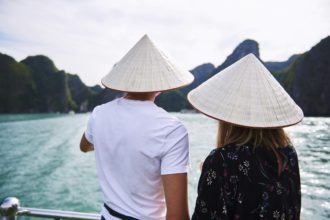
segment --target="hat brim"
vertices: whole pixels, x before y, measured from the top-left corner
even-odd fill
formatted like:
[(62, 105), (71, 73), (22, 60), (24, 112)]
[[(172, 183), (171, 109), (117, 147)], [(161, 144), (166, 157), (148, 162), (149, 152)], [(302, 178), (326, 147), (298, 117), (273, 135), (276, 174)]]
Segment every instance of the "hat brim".
[(304, 117), (303, 117), (298, 121), (291, 124), (278, 126), (252, 126), (241, 124), (240, 124), (226, 120), (223, 119), (210, 114), (205, 111), (202, 110), (194, 105), (193, 102), (190, 97), (190, 93), (188, 93), (187, 98), (188, 101), (194, 109), (195, 109), (199, 112), (209, 117), (218, 121), (221, 121), (232, 124), (237, 126), (249, 128), (254, 128), (271, 129), (282, 128), (291, 126), (295, 125), (299, 123), (303, 120)]
[(115, 91), (124, 92), (136, 93), (140, 93), (157, 92), (164, 92), (176, 90), (183, 88), (192, 84), (195, 78), (193, 77), (195, 76), (193, 76), (191, 81), (183, 85), (176, 87), (165, 89), (153, 90), (137, 91), (125, 89), (120, 89), (110, 86), (105, 85), (105, 83), (104, 83), (102, 78), (101, 83), (104, 87), (105, 87), (109, 89), (111, 89)]

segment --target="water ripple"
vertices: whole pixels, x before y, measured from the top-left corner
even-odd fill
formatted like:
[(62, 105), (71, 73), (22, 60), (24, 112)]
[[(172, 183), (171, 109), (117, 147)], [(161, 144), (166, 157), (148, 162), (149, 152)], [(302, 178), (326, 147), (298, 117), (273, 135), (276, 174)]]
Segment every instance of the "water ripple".
[[(102, 204), (100, 192), (96, 174), (93, 154), (82, 154), (78, 148), (80, 138), (85, 128), (89, 114), (80, 114), (72, 116), (57, 114), (32, 114), (30, 115), (0, 115), (0, 199), (9, 196), (18, 196), (23, 206), (81, 211), (98, 212)], [(307, 118), (300, 124), (286, 129), (292, 139), (299, 157), (301, 173), (302, 195), (302, 211), (303, 219), (311, 219), (324, 220), (330, 218), (330, 133), (330, 118)], [(192, 214), (196, 197), (196, 188), (200, 174), (199, 165), (207, 155), (214, 147), (217, 128), (217, 122), (199, 114), (185, 114), (175, 113), (174, 115), (180, 118), (186, 126), (189, 132), (190, 144), (191, 168), (189, 175), (189, 206)]]

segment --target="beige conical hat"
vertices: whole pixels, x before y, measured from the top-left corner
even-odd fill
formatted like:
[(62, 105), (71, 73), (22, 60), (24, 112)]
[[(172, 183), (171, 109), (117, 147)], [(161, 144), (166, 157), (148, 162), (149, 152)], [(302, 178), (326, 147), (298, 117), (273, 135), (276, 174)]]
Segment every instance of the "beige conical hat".
[(128, 92), (144, 92), (163, 91), (175, 89), (189, 85), (194, 79), (193, 75), (188, 71), (180, 68), (170, 61), (168, 57), (154, 45), (147, 35), (144, 35), (136, 44), (113, 68), (102, 80), (102, 84), (107, 87), (116, 90)]
[(299, 122), (303, 119), (303, 112), (271, 74), (257, 58), (253, 54), (249, 54), (211, 78), (189, 93), (188, 98), (189, 102), (199, 111), (213, 118), (234, 124), (249, 127), (269, 128), (283, 127), (295, 124)]

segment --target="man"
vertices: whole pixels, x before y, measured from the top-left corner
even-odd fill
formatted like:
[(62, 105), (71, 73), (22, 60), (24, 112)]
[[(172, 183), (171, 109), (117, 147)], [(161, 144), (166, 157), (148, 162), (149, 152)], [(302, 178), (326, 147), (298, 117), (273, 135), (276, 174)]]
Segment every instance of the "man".
[(102, 218), (108, 220), (116, 219), (171, 220), (184, 220), (189, 218), (187, 199), (187, 173), (189, 165), (189, 148), (187, 130), (179, 120), (154, 104), (154, 100), (160, 91), (166, 91), (176, 89), (188, 85), (193, 81), (193, 77), (190, 73), (179, 68), (170, 61), (153, 43), (146, 34), (114, 67), (102, 80), (103, 85), (112, 89), (126, 92), (126, 96), (96, 107), (93, 111), (88, 122), (87, 128), (81, 140), (80, 149), (84, 152), (95, 150), (97, 172), (103, 196), (104, 206), (101, 212)]

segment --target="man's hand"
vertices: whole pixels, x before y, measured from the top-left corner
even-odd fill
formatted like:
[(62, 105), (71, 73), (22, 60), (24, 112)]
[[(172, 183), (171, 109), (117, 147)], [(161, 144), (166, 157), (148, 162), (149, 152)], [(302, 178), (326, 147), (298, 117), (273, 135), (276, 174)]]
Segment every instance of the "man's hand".
[(83, 134), (80, 142), (80, 149), (81, 151), (87, 153), (85, 152), (93, 151), (94, 149), (93, 143), (92, 145), (87, 139), (86, 140), (85, 134)]

